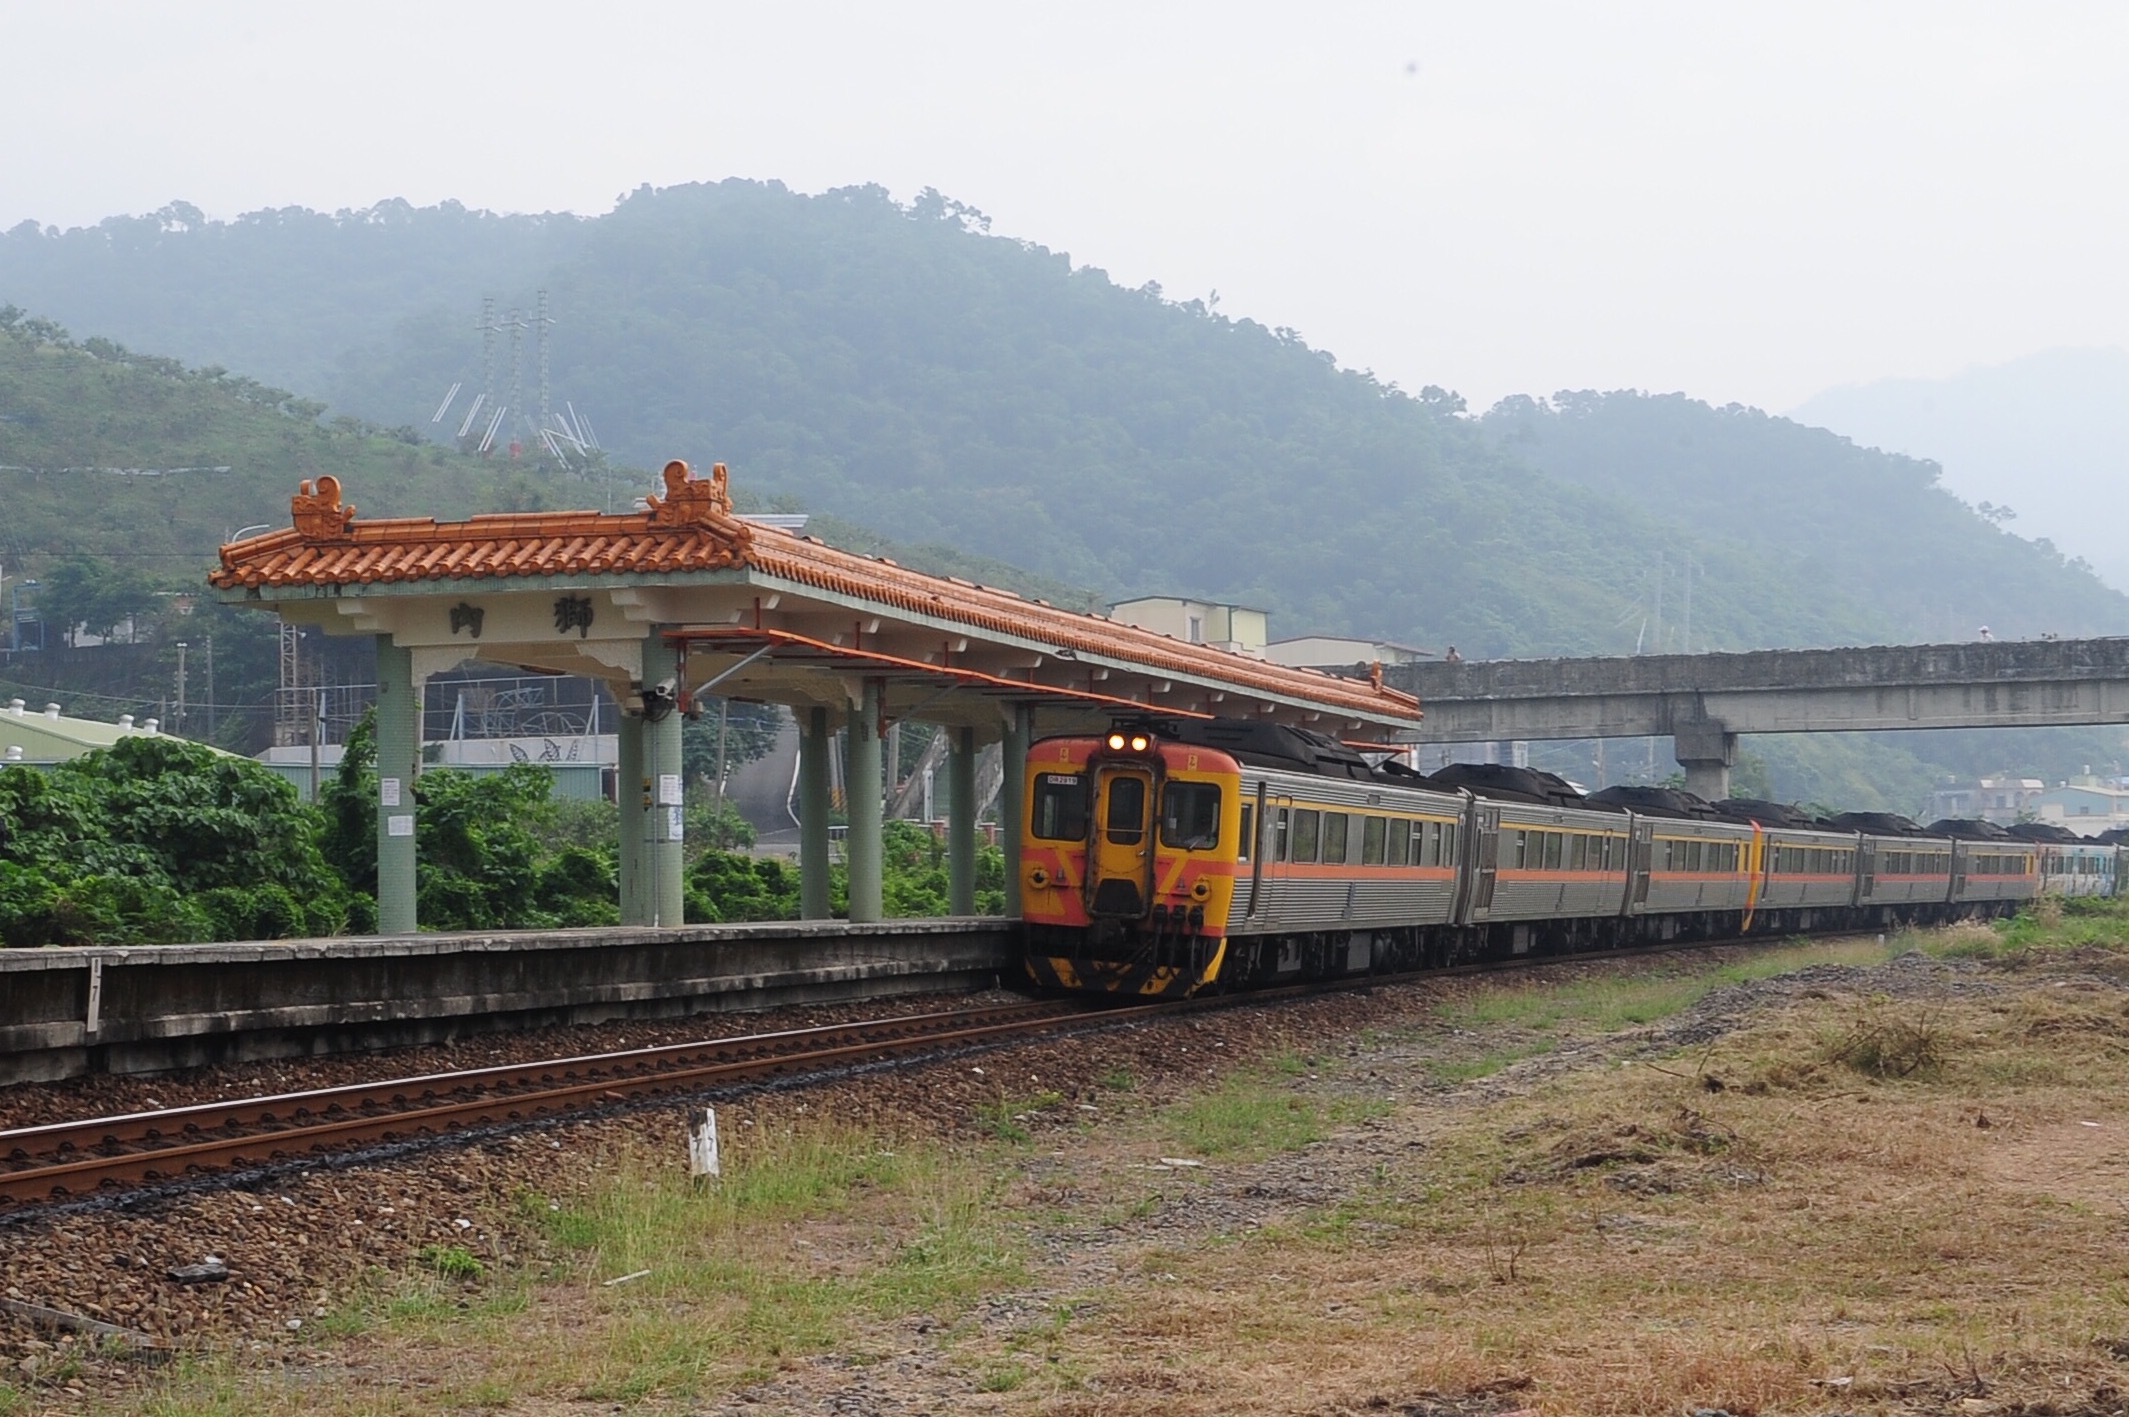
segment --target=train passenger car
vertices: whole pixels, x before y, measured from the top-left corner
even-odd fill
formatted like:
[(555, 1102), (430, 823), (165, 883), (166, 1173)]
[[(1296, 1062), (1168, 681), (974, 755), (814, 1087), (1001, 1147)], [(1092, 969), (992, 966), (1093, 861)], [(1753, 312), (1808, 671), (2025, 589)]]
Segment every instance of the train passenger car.
[(1656, 916), (1706, 913), (1741, 914), (1754, 906), (1754, 832), (1751, 827), (1728, 822), (1657, 817), (1638, 820), (1635, 825), (1640, 856), (1630, 913)]
[(2042, 862), (2046, 849), (2013, 839), (2008, 841), (1964, 840), (1954, 842), (1954, 882), (1952, 898), (1954, 904), (2015, 903), (2033, 898), (2045, 888)]
[(1782, 827), (1765, 828), (1762, 843), (1762, 879), (1757, 904), (1772, 929), (1806, 929), (1838, 919), (1836, 912), (1848, 912), (1855, 905), (1859, 840), (1855, 834)]
[[(1478, 827), (1477, 877), (1470, 906), (1460, 923), (1558, 921), (1565, 935), (1567, 921), (1615, 917), (1621, 913), (1629, 881), (1633, 842), (1631, 817), (1623, 813), (1571, 809), (1532, 803), (1502, 801), (1473, 804)], [(1527, 950), (1532, 935), (1526, 930), (1521, 941)]]
[(1881, 813), (1847, 813), (1829, 819), (1828, 826), (1859, 833), (1855, 904), (1867, 919), (1885, 923), (1921, 918), (1930, 912), (1915, 912), (1905, 907), (1946, 905), (1952, 898), (1952, 839), (1925, 834), (1905, 818)]

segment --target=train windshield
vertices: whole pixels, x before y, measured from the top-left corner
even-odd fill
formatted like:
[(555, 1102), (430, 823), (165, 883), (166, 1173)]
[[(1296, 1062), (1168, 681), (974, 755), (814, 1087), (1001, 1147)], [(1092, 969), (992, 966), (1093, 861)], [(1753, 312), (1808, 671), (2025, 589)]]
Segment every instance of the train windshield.
[(1106, 835), (1111, 844), (1131, 846), (1140, 843), (1144, 836), (1146, 824), (1146, 781), (1138, 776), (1119, 776), (1109, 780), (1107, 795)]
[(1221, 798), (1220, 786), (1211, 783), (1169, 782), (1162, 791), (1161, 844), (1166, 847), (1188, 850), (1210, 850), (1218, 845)]
[(1046, 773), (1038, 775), (1031, 821), (1032, 835), (1047, 840), (1083, 841), (1087, 833), (1088, 801), (1085, 780), (1082, 775)]

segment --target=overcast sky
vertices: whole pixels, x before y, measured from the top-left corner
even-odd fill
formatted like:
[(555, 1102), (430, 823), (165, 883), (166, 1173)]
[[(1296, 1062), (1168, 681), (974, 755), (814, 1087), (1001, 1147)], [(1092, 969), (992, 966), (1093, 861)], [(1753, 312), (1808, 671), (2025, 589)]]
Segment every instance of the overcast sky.
[(183, 198), (220, 217), (271, 205), (361, 206), (389, 196), (520, 210), (605, 211), (624, 189), (735, 176), (778, 178), (801, 190), (877, 181), (904, 198), (929, 185), (987, 211), (996, 227), (1183, 298), (1219, 291), (1222, 312), (1295, 327), (1314, 344), (1409, 387), (1444, 383), (1482, 407), (1507, 392), (1629, 386), (1784, 409), (1827, 386), (1894, 375), (1935, 376), (2063, 345), (2128, 345), (2129, 6), (2117, 4), (1553, 4), (825, 5), (256, 3), (104, 4), (73, 0), (0, 0), (0, 221), (77, 225)]

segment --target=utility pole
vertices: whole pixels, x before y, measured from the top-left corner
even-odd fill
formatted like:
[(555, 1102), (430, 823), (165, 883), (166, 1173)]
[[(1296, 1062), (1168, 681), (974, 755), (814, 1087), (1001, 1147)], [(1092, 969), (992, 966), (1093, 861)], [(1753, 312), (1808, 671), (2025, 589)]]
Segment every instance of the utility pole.
[(182, 736), (185, 726), (187, 686), (186, 654), (188, 646), (187, 641), (178, 641), (175, 646), (178, 652), (176, 676), (176, 705), (175, 716), (177, 732)]
[(214, 644), (213, 637), (210, 633), (205, 639), (205, 679), (207, 699), (207, 741), (213, 742), (216, 734), (216, 709), (213, 650)]

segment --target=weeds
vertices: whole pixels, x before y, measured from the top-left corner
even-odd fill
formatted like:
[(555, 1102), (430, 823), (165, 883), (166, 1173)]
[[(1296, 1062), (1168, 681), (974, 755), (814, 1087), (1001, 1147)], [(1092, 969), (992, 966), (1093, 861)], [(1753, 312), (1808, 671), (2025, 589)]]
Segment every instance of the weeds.
[(1822, 1058), (1874, 1079), (1899, 1079), (1935, 1073), (1944, 1063), (1946, 1041), (1940, 1015), (1933, 1008), (1912, 1006), (1899, 1008), (1881, 997), (1866, 1001), (1844, 1028), (1827, 1036), (1822, 1047)]
[(417, 1254), (418, 1260), (442, 1278), (469, 1281), (479, 1279), (485, 1271), (482, 1262), (464, 1247), (431, 1244), (423, 1247)]
[(976, 1108), (976, 1121), (979, 1128), (996, 1139), (1022, 1144), (1032, 1139), (1032, 1132), (1025, 1124), (1034, 1114), (1055, 1106), (1064, 1100), (1063, 1095), (1055, 1091), (1045, 1091), (1024, 1099), (1005, 1098)]

